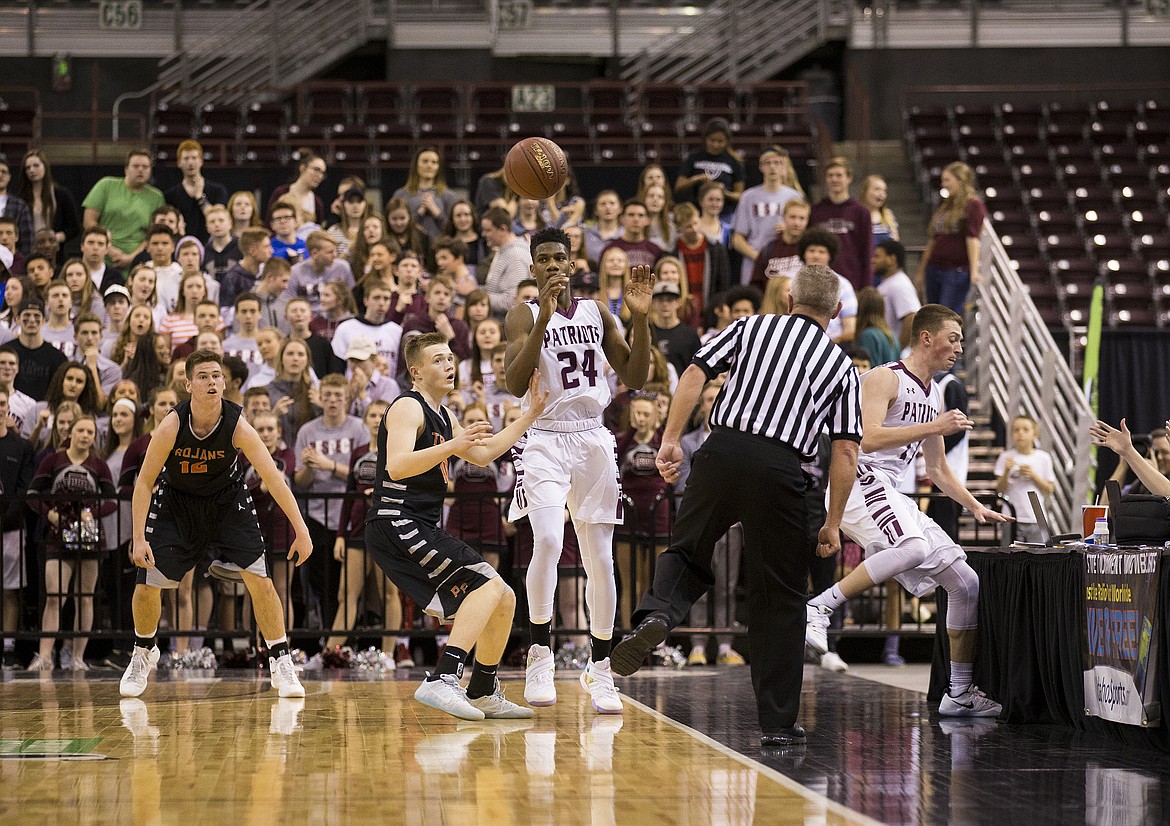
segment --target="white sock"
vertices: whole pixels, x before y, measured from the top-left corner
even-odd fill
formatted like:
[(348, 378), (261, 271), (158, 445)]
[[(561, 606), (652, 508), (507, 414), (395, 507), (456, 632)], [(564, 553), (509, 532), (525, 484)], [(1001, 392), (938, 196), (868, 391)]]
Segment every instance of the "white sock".
[(266, 645), (270, 651), (274, 646), (287, 643), (287, 635), (282, 635), (282, 637), (276, 640), (269, 640), (265, 639)]
[(410, 641), (410, 637), (397, 637), (396, 644), (401, 645), (406, 645), (409, 649)]
[(810, 600), (810, 604), (825, 607), (834, 610), (844, 604), (848, 600), (843, 594), (838, 583)]
[(951, 674), (950, 681), (950, 695), (953, 697), (958, 696), (964, 692), (973, 682), (973, 663), (963, 663), (952, 661), (950, 663)]
[(718, 654), (723, 655), (730, 654), (732, 650), (732, 645), (729, 643), (719, 643)]

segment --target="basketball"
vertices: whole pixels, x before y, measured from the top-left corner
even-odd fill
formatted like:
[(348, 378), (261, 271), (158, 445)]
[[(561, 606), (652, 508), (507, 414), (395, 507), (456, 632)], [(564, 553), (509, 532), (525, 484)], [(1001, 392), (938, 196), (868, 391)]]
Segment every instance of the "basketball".
[(504, 176), (507, 184), (519, 197), (542, 200), (554, 195), (563, 187), (568, 177), (568, 166), (564, 153), (558, 145), (542, 137), (531, 137), (520, 140), (509, 150), (504, 163)]

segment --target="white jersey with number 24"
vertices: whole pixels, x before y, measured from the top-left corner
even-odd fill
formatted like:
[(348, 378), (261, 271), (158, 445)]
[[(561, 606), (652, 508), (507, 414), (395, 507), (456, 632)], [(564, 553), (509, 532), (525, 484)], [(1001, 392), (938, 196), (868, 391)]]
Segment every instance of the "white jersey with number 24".
[[(538, 429), (550, 429), (550, 423), (598, 419), (612, 400), (612, 393), (606, 377), (607, 362), (602, 345), (604, 326), (600, 308), (595, 300), (573, 298), (568, 310), (557, 309), (547, 324), (540, 353), (539, 368), (542, 386), (550, 392), (544, 412), (532, 425)], [(534, 323), (539, 313), (539, 303), (530, 300), (527, 304), (533, 315)], [(528, 409), (530, 398), (526, 392), (522, 408)]]

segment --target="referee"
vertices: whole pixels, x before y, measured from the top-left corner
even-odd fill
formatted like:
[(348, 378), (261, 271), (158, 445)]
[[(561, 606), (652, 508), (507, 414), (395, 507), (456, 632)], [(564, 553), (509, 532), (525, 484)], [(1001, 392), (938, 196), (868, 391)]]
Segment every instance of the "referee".
[(706, 382), (726, 370), (729, 374), (710, 412), (712, 434), (695, 455), (673, 530), (671, 547), (658, 559), (651, 590), (644, 595), (633, 618), (638, 626), (611, 653), (613, 671), (627, 676), (637, 671), (647, 653), (686, 617), (691, 605), (713, 586), (711, 559), (716, 542), (735, 522), (742, 522), (750, 625), (748, 634), (752, 676), (764, 747), (804, 744), (806, 733), (797, 722), (802, 681), (806, 610), (808, 521), (804, 496), (808, 484), (800, 463), (816, 454), (818, 436), (826, 426), (832, 442), (828, 514), (819, 534), (818, 554), (829, 557), (840, 549), (839, 526), (855, 476), (861, 432), (859, 377), (849, 358), (825, 333), (825, 327), (840, 309), (838, 276), (825, 266), (809, 265), (798, 271), (789, 299), (790, 315), (758, 315), (739, 319), (699, 350), (679, 382), (656, 461), (660, 473), (670, 483), (678, 478), (681, 458), (680, 436)]

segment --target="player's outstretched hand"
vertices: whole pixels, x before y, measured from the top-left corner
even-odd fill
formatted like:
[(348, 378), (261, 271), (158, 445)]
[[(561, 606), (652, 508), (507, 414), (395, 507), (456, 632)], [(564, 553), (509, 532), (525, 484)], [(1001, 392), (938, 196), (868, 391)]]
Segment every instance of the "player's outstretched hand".
[(530, 379), (529, 386), (529, 395), (530, 403), (529, 412), (534, 419), (540, 416), (543, 412), (549, 396), (549, 390), (541, 390), (541, 378), (539, 370), (534, 370)]
[(300, 566), (309, 558), (313, 551), (312, 543), (309, 537), (306, 535), (297, 534), (293, 542), (287, 555), (287, 559), (293, 561), (296, 567)]
[(1090, 435), (1094, 444), (1105, 447), (1120, 455), (1132, 444), (1132, 436), (1123, 417), (1116, 429), (1099, 419), (1095, 424), (1090, 426)]
[(631, 267), (625, 290), (624, 301), (632, 312), (644, 315), (649, 315), (652, 302), (652, 291), (654, 280), (652, 268), (646, 264)]
[(980, 504), (972, 512), (974, 517), (978, 523), (983, 524), (990, 522), (999, 522), (1004, 523), (1017, 521), (1012, 517), (1007, 515), (990, 509)]
[(819, 557), (825, 558), (835, 555), (840, 549), (840, 532), (839, 528), (823, 525), (819, 531), (818, 538), (818, 545), (816, 551)]
[(667, 442), (663, 441), (656, 458), (656, 466), (659, 473), (666, 482), (671, 483), (677, 481), (680, 476), (680, 469), (683, 458), (681, 447), (677, 442)]
[(974, 426), (974, 422), (967, 417), (961, 410), (951, 409), (940, 414), (934, 421), (938, 435), (947, 436), (955, 434), (965, 430), (970, 431)]
[(155, 567), (155, 561), (151, 547), (148, 541), (134, 541), (131, 553), (131, 561), (138, 567), (152, 569)]
[(458, 455), (463, 454), (470, 449), (484, 445), (493, 434), (491, 422), (479, 421), (464, 427), (460, 434), (453, 441), (454, 452)]

